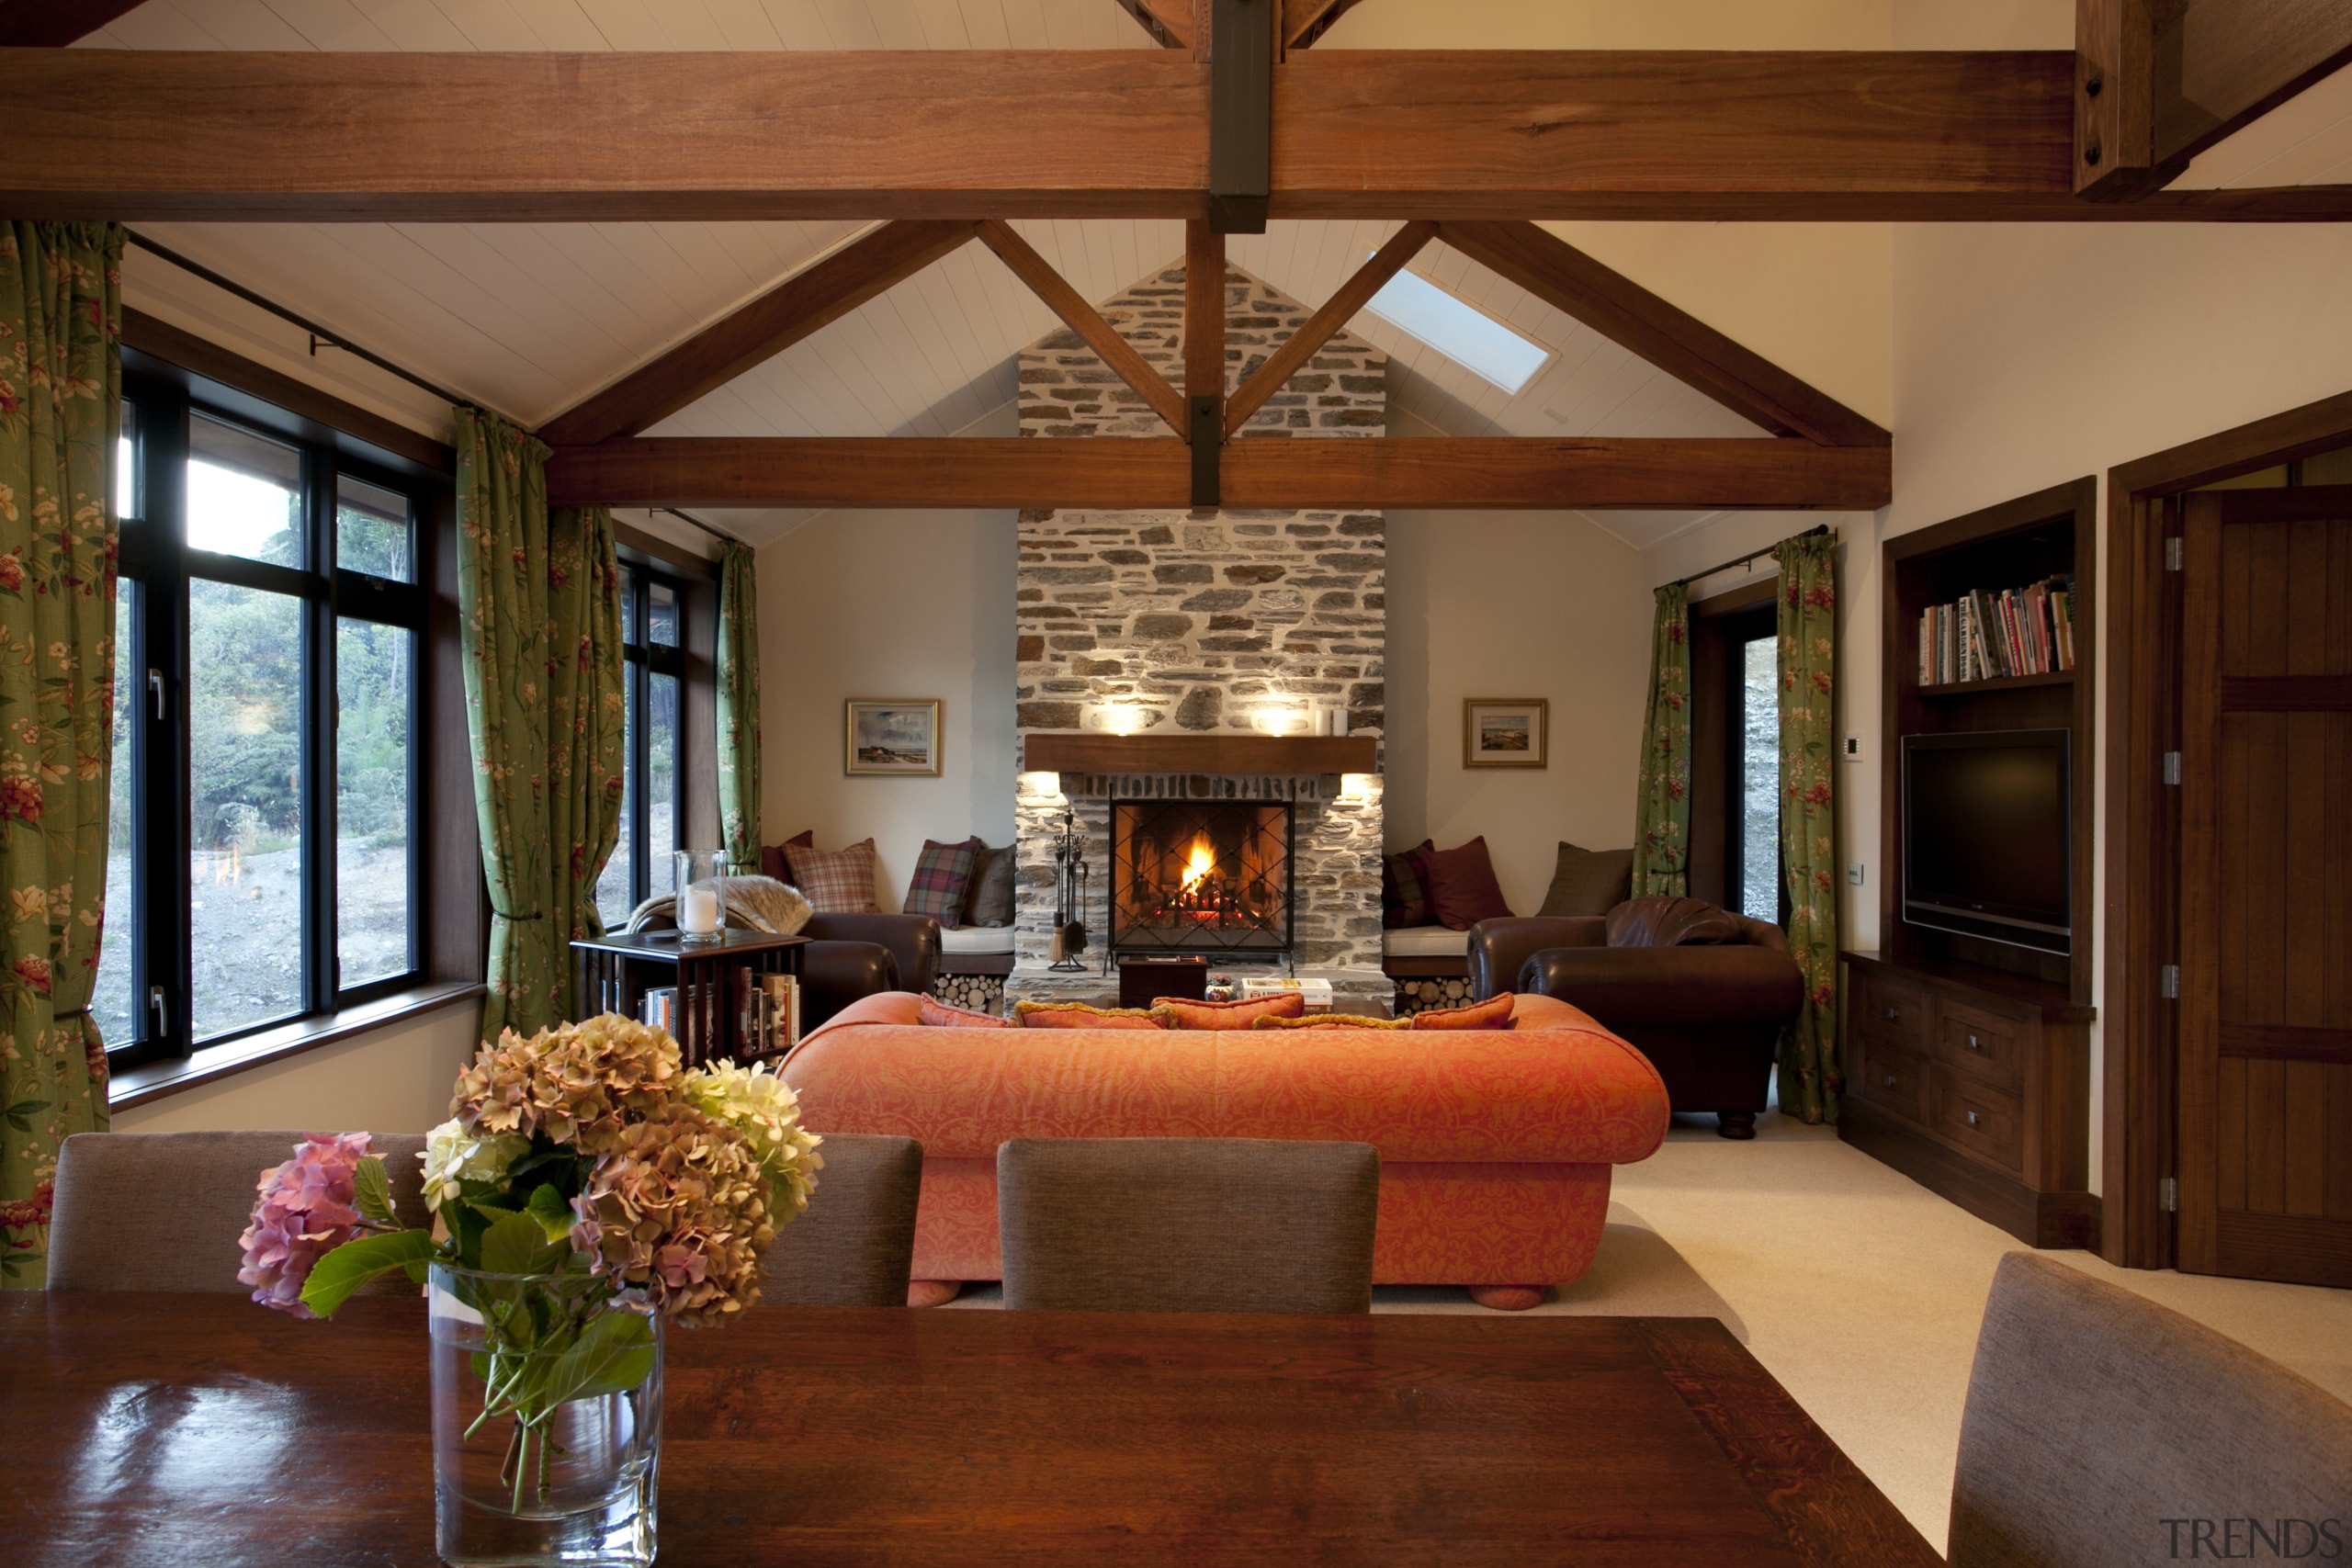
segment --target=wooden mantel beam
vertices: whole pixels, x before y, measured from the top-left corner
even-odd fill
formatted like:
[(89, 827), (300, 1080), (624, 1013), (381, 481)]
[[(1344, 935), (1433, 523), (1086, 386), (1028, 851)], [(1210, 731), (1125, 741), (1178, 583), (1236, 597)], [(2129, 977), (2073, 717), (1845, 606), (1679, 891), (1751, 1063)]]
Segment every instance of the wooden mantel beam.
[[(1210, 68), (1174, 51), (676, 53), (263, 53), (73, 50), (0, 55), (11, 108), (0, 209), (20, 218), (250, 220), (531, 220), (1208, 216)], [(2073, 195), (2073, 52), (1304, 51), (1274, 66), (1271, 213), (1277, 218), (1986, 220), (2342, 220), (2352, 215), (2346, 188), (2164, 193), (2138, 204), (2084, 202)]]
[[(1875, 509), (1891, 499), (1891, 449), (1884, 447), (1825, 447), (1796, 439), (1385, 438), (1242, 439), (1222, 449), (1222, 505), (1236, 508), (1368, 507), (1545, 510)], [(547, 468), (551, 505), (1189, 508), (1192, 450), (1174, 437), (1061, 441), (1019, 438), (639, 438), (556, 450)]]

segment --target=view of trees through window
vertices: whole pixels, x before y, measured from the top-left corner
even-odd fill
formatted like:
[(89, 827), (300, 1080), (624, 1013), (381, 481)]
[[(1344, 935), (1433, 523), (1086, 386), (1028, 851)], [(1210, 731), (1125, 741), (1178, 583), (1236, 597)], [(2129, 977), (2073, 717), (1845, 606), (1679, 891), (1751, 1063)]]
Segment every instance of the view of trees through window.
[(1779, 807), (1780, 785), (1777, 637), (1768, 636), (1743, 644), (1740, 780), (1740, 821), (1739, 908), (1749, 918), (1778, 923), (1780, 918), (1781, 870)]
[(627, 687), (624, 796), (618, 841), (597, 883), (595, 905), (608, 930), (620, 930), (638, 903), (649, 896), (673, 891), (681, 749), (681, 690), (680, 601), (676, 586), (633, 566), (623, 566), (621, 590)]

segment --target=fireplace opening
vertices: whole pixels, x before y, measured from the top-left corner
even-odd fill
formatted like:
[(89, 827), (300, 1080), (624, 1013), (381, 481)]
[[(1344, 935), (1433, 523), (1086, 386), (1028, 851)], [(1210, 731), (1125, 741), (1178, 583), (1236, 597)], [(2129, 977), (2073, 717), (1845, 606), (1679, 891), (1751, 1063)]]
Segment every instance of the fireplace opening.
[(1286, 802), (1122, 801), (1113, 803), (1112, 947), (1117, 953), (1280, 953), (1290, 949), (1292, 922), (1291, 864), (1292, 806)]

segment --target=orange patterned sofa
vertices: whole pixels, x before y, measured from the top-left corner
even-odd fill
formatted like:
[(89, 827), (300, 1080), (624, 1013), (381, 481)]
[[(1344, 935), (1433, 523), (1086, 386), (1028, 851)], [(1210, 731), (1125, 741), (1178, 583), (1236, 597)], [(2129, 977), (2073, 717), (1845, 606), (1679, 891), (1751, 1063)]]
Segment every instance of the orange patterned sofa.
[(1207, 1136), (1364, 1141), (1383, 1158), (1374, 1269), (1376, 1283), (1464, 1285), (1488, 1306), (1532, 1306), (1545, 1285), (1577, 1280), (1590, 1264), (1603, 1228), (1612, 1166), (1647, 1158), (1669, 1123), (1667, 1090), (1646, 1057), (1567, 1003), (1534, 995), (1517, 998), (1511, 1031), (1136, 1031), (922, 1027), (916, 995), (888, 992), (858, 1000), (799, 1045), (783, 1067), (814, 1131), (910, 1135), (925, 1148), (910, 1299), (948, 1300), (955, 1281), (1001, 1279), (994, 1159), (999, 1144), (1014, 1137)]

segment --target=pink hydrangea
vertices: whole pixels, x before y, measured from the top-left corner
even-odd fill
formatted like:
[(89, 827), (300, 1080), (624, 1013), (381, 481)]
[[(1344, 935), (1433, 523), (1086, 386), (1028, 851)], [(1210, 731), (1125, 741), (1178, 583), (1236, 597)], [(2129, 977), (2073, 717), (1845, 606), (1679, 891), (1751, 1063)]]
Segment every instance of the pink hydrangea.
[(301, 1292), (317, 1259), (359, 1233), (362, 1218), (354, 1205), (356, 1161), (371, 1153), (368, 1133), (312, 1135), (296, 1148), (293, 1157), (259, 1177), (259, 1198), (251, 1223), (240, 1239), (244, 1260), (237, 1278), (254, 1288), (252, 1300), (309, 1320), (316, 1315), (300, 1302)]

